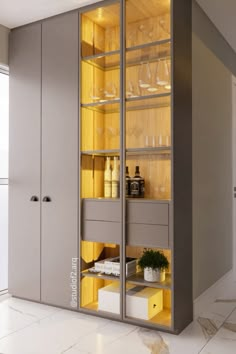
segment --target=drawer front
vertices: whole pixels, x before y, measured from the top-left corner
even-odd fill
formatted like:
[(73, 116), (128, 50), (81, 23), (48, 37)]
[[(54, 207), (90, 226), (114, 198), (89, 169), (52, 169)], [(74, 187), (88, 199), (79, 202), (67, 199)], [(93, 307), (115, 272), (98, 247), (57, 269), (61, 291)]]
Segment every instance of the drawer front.
[(120, 202), (118, 201), (113, 201), (99, 200), (95, 201), (87, 200), (83, 200), (83, 220), (94, 220), (103, 221), (120, 222), (121, 218), (121, 213)]
[(127, 222), (130, 223), (148, 224), (157, 225), (168, 225), (169, 223), (169, 206), (168, 204), (164, 204), (152, 202), (134, 202), (128, 201), (127, 212)]
[(137, 224), (130, 223), (128, 224), (127, 225), (127, 244), (130, 245), (134, 246), (153, 247), (168, 248), (169, 246), (168, 226), (157, 225)]
[(119, 223), (113, 222), (97, 221), (89, 220), (85, 220), (83, 224), (82, 235), (82, 239), (86, 241), (90, 241), (106, 243), (113, 243), (120, 244), (121, 242), (121, 224)]

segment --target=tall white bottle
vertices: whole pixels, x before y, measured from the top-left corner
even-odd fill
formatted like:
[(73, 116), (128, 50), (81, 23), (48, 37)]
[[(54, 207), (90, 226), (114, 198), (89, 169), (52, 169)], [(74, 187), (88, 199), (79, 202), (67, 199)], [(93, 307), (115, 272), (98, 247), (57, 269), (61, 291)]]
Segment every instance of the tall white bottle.
[(106, 159), (106, 163), (104, 175), (104, 197), (107, 198), (111, 198), (112, 196), (112, 173), (111, 168), (110, 157), (107, 157)]
[(112, 198), (118, 198), (119, 196), (119, 170), (118, 161), (118, 157), (114, 157), (114, 161), (112, 173)]

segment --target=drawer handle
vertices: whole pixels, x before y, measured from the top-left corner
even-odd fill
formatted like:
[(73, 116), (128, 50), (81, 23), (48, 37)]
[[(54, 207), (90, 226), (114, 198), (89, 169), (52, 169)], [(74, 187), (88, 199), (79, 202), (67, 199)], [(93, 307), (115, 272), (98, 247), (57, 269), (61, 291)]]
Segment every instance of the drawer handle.
[(45, 196), (43, 199), (43, 202), (51, 202), (51, 198), (49, 196)]
[(32, 196), (30, 199), (31, 202), (38, 202), (39, 200), (40, 199), (36, 196)]

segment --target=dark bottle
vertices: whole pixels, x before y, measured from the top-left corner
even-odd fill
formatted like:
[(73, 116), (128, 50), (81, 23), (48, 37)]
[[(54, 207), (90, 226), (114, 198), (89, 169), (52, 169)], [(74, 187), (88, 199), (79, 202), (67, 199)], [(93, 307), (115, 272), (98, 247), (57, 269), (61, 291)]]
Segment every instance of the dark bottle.
[(130, 179), (128, 166), (126, 166), (126, 197), (129, 197), (130, 195)]
[(140, 175), (139, 166), (136, 166), (135, 171), (135, 175), (130, 181), (130, 193), (131, 197), (136, 198), (144, 198), (145, 187), (145, 183), (144, 178), (143, 179)]

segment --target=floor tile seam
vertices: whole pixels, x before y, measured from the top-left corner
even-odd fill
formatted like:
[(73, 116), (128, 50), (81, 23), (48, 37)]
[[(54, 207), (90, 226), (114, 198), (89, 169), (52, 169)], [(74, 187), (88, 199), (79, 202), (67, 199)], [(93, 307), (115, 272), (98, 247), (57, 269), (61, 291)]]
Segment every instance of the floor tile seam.
[(214, 335), (207, 340), (207, 341), (203, 346), (198, 353), (198, 354), (202, 353), (203, 350), (208, 344), (209, 343), (214, 339), (217, 334), (223, 326), (225, 323), (236, 309), (236, 307), (234, 307), (234, 308), (225, 319), (219, 327)]
[(5, 339), (10, 336), (21, 331), (22, 331), (27, 328), (48, 318), (52, 316), (56, 313), (62, 311), (61, 309), (57, 309), (59, 310), (53, 313), (51, 313), (51, 314), (41, 318), (36, 319), (30, 323), (23, 327), (16, 330), (12, 331), (6, 335), (5, 335), (2, 337), (0, 337), (0, 342), (4, 339)]

